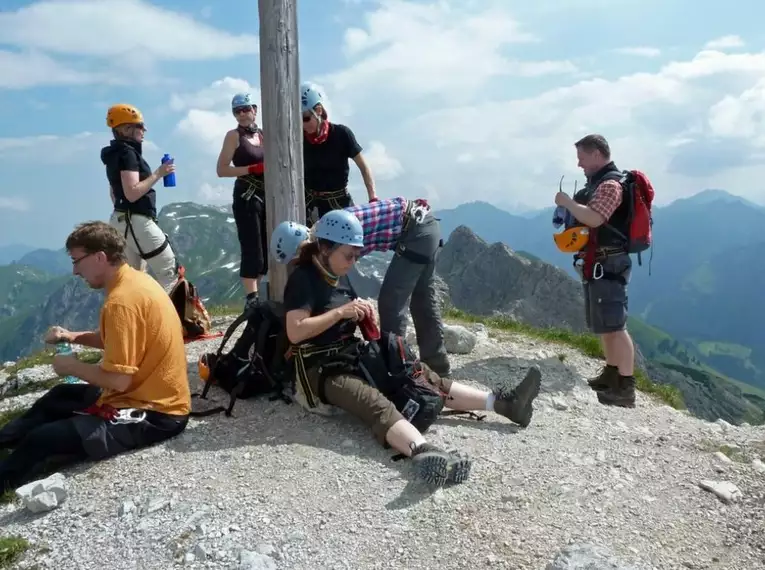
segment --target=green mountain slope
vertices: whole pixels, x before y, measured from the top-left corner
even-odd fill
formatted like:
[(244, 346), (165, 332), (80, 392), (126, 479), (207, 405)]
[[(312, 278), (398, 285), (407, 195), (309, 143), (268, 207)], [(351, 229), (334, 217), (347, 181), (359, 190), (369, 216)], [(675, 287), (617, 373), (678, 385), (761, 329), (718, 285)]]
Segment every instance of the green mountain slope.
[[(654, 210), (654, 250), (643, 254), (643, 266), (634, 265), (629, 294), (631, 313), (647, 323), (658, 327), (690, 348), (704, 342), (689, 353), (703, 363), (755, 386), (765, 388), (765, 327), (761, 326), (765, 311), (765, 306), (758, 300), (765, 281), (765, 266), (759, 262), (765, 243), (758, 230), (765, 208), (718, 190), (709, 190)], [(486, 241), (501, 241), (517, 251), (525, 251), (574, 275), (570, 257), (557, 251), (552, 242), (551, 208), (531, 217), (516, 216), (483, 202), (473, 202), (438, 212), (443, 233), (447, 235), (461, 224), (467, 225)]]

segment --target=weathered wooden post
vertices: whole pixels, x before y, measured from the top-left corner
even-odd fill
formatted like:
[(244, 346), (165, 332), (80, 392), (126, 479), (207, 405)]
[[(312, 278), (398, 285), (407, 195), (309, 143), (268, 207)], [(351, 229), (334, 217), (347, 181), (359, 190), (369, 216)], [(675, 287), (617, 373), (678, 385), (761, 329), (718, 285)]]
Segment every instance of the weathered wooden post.
[[(303, 137), (299, 87), (300, 83), (297, 22), (297, 0), (259, 0), (260, 70), (265, 157), (266, 211), (269, 239), (276, 225), (285, 220), (291, 220), (305, 224), (305, 206), (303, 172)], [(287, 267), (269, 259), (269, 299), (281, 301), (287, 277)]]

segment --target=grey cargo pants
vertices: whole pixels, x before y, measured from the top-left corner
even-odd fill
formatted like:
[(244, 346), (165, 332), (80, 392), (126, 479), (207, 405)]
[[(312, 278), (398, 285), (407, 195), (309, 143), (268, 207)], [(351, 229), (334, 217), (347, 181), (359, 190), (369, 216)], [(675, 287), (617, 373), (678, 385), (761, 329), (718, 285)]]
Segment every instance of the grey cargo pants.
[[(386, 272), (378, 297), (378, 305), (381, 332), (390, 332), (403, 337), (405, 331), (405, 313), (408, 304), (416, 333), (420, 359), (426, 362), (443, 362), (447, 358), (444, 344), (442, 319), (437, 301), (434, 277), (436, 259), (441, 243), (440, 225), (433, 215), (429, 213), (419, 225), (412, 220), (399, 239), (399, 246)], [(412, 254), (412, 258), (406, 256), (407, 252)]]

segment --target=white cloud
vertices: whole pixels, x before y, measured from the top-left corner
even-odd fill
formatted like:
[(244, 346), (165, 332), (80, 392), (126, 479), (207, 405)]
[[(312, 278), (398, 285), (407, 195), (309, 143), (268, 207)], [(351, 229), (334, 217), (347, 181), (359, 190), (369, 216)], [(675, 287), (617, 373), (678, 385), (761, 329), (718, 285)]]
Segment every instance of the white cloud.
[(726, 95), (709, 109), (708, 123), (712, 134), (719, 137), (749, 139), (752, 144), (759, 146), (765, 146), (765, 79), (761, 79), (750, 88), (745, 90), (738, 95)]
[(207, 154), (216, 156), (219, 152), (226, 132), (236, 126), (236, 122), (231, 113), (231, 100), (234, 94), (240, 92), (247, 92), (251, 94), (259, 108), (259, 113), (257, 119), (258, 124), (262, 125), (261, 108), (260, 100), (261, 96), (260, 89), (252, 86), (245, 80), (238, 78), (225, 77), (196, 92), (188, 94), (173, 94), (169, 106), (176, 111), (185, 111), (185, 115), (179, 122), (176, 129), (191, 141), (201, 150)]
[(115, 83), (114, 79), (98, 73), (79, 71), (55, 61), (48, 56), (38, 52), (27, 52), (19, 53), (0, 50), (0, 88), (15, 89), (25, 89), (39, 85), (61, 85), (107, 83)]
[(722, 187), (760, 201), (761, 188), (751, 186), (745, 176), (752, 177), (751, 165), (765, 146), (765, 83), (761, 79), (765, 73), (765, 53), (727, 53), (704, 50), (688, 61), (673, 61), (652, 72), (638, 72), (611, 80), (596, 78), (545, 91), (533, 97), (489, 97), (473, 104), (436, 108), (410, 120), (383, 135), (397, 143), (389, 147), (401, 161), (409, 179), (437, 187), (443, 207), (464, 202), (469, 192), (470, 199), (521, 202), (533, 207), (548, 206), (562, 173), (572, 182), (582, 176), (576, 165), (573, 142), (588, 132), (600, 132), (608, 138), (620, 167), (646, 170), (660, 190), (656, 199), (661, 204), (707, 187)]
[(215, 184), (205, 183), (201, 184), (196, 194), (195, 200), (201, 203), (206, 204), (222, 205), (230, 203), (232, 198), (232, 185)]
[[(99, 160), (100, 149), (108, 144), (112, 137), (110, 131), (105, 128), (103, 132), (95, 133), (86, 131), (70, 135), (56, 135), (46, 134), (18, 137), (0, 138), (0, 158), (10, 159), (21, 162), (39, 162), (39, 155), (46, 155), (46, 164), (62, 164), (77, 160), (84, 156), (91, 155), (95, 161)], [(142, 146), (144, 156), (148, 152), (158, 152), (159, 148), (152, 140), (146, 139)], [(151, 158), (146, 157), (150, 165), (154, 162)]]
[(377, 141), (371, 141), (368, 146), (362, 153), (373, 174), (374, 180), (391, 180), (396, 178), (402, 174), (403, 168), (399, 160), (392, 156), (381, 142)]
[[(43, 0), (12, 11), (0, 12), (0, 36), (4, 45), (13, 46), (13, 51), (0, 51), (0, 88), (23, 89), (41, 85), (100, 84), (145, 83), (160, 83), (168, 80), (155, 69), (157, 63), (164, 61), (192, 61), (227, 58), (259, 53), (258, 36), (249, 34), (233, 35), (195, 20), (185, 12), (175, 12), (141, 0)], [(71, 63), (72, 56), (80, 58), (79, 65)]]
[(390, 0), (365, 15), (366, 28), (350, 28), (345, 32), (344, 51), (353, 63), (346, 69), (321, 78), (335, 93), (360, 90), (372, 84), (381, 98), (392, 90), (400, 94), (411, 96), (434, 96), (447, 101), (469, 96), (481, 89), (490, 78), (498, 76), (514, 76), (533, 77), (541, 75), (576, 72), (576, 67), (569, 61), (522, 61), (505, 56), (503, 50), (514, 44), (539, 41), (537, 37), (523, 29), (511, 16), (503, 4), (473, 10), (472, 3), (442, 1), (425, 4)]
[(650, 58), (657, 57), (661, 55), (661, 50), (657, 48), (653, 47), (643, 46), (639, 46), (635, 47), (629, 47), (619, 48), (613, 51), (620, 54), (641, 57), (646, 57)]
[(727, 35), (710, 41), (705, 45), (705, 49), (712, 50), (719, 50), (744, 47), (744, 41), (740, 36), (734, 35)]
[(62, 54), (104, 57), (122, 57), (137, 50), (148, 52), (156, 60), (184, 60), (219, 59), (258, 52), (258, 37), (253, 35), (233, 35), (196, 21), (184, 11), (172, 11), (141, 0), (63, 0), (59, 1), (42, 1), (22, 7), (15, 11), (0, 13), (0, 35), (5, 43)]
[(19, 197), (7, 197), (0, 197), (0, 210), (10, 210), (20, 212), (25, 212), (30, 210), (30, 206), (29, 202), (25, 198)]
[(251, 85), (246, 80), (227, 76), (196, 92), (189, 94), (172, 94), (170, 104), (171, 108), (176, 111), (191, 109), (216, 110), (225, 110), (230, 117), (230, 103), (234, 93), (245, 92), (251, 93), (259, 107), (261, 107), (260, 98), (261, 98), (260, 89)]

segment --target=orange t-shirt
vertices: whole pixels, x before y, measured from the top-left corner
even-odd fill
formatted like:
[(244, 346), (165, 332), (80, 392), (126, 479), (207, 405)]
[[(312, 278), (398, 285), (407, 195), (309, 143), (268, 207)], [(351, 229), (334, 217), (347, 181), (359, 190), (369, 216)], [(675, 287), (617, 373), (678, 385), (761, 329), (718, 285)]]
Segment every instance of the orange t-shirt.
[(117, 408), (135, 408), (175, 415), (187, 415), (191, 407), (185, 348), (181, 323), (172, 301), (160, 285), (149, 275), (124, 264), (118, 269), (117, 276), (106, 286), (106, 296), (100, 317), (100, 334), (105, 349), (101, 366), (104, 371), (132, 375), (130, 387), (124, 392), (104, 389), (98, 403), (110, 405)]

